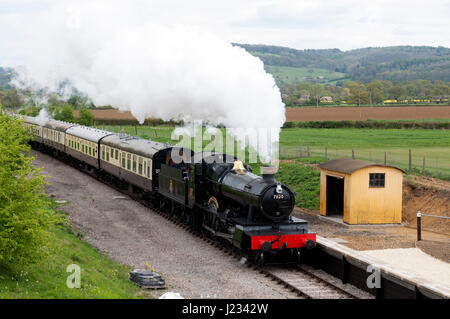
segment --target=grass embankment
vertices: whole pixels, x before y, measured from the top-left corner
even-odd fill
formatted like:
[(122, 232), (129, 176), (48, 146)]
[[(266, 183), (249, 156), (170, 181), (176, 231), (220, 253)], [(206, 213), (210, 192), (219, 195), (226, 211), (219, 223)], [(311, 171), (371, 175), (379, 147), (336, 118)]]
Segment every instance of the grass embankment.
[(301, 163), (282, 163), (280, 165), (280, 170), (276, 175), (276, 179), (287, 185), (296, 193), (295, 198), (295, 202), (296, 206), (312, 209), (319, 209), (320, 201), (319, 194), (320, 196), (320, 172), (317, 171), (310, 167), (302, 165)]
[[(80, 240), (81, 233), (66, 225), (54, 226), (49, 230), (51, 238), (45, 247), (40, 248), (46, 253), (46, 257), (38, 263), (27, 266), (18, 265), (13, 269), (0, 271), (0, 298), (43, 298), (47, 299), (88, 298), (135, 298), (144, 297), (139, 293), (139, 288), (128, 280), (129, 267), (116, 263), (84, 241)], [(78, 264), (81, 269), (81, 288), (68, 288), (66, 284), (67, 279), (73, 272), (65, 272), (70, 264)]]

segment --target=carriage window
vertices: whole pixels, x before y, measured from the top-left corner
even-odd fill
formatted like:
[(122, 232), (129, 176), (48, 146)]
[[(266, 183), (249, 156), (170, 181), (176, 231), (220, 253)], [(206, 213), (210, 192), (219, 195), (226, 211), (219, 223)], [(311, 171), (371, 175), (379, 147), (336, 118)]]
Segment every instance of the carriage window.
[(91, 147), (89, 147), (89, 155), (91, 155)]
[(115, 150), (115, 160), (118, 160), (118, 150)]
[(105, 157), (105, 151), (103, 146), (101, 148), (102, 158), (104, 161)]
[(127, 169), (130, 170), (131, 170), (131, 154), (127, 154)]
[(80, 150), (80, 143), (78, 141), (77, 145), (77, 149)]
[(143, 171), (143, 161), (141, 157), (139, 157), (138, 163), (139, 161), (138, 168), (138, 174), (142, 175)]
[(82, 151), (84, 154), (84, 145), (82, 145)]
[(381, 187), (381, 188), (385, 187), (385, 173), (370, 173), (369, 176), (369, 187)]
[(111, 158), (115, 157), (114, 156), (114, 149), (111, 148)]
[(136, 163), (137, 165), (136, 161), (136, 157), (137, 156), (133, 155), (133, 171), (136, 172), (136, 165), (137, 167)]
[(150, 178), (150, 166), (151, 165), (147, 166), (147, 177)]
[(122, 168), (125, 168), (125, 154), (126, 153), (122, 152)]

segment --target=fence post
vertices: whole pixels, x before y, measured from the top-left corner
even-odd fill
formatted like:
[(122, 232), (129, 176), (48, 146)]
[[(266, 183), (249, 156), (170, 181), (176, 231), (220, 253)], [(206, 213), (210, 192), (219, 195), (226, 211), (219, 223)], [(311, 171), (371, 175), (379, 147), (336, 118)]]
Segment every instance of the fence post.
[(419, 210), (417, 213), (417, 241), (420, 241), (421, 239), (421, 213)]
[(327, 159), (327, 147), (325, 147), (325, 159)]
[(387, 163), (387, 152), (385, 152), (384, 155), (384, 165), (388, 164)]
[(310, 157), (311, 156), (310, 152), (310, 148), (308, 143), (307, 148), (307, 156)]
[(438, 159), (436, 159), (436, 175), (439, 177), (438, 163)]
[(138, 135), (137, 130), (137, 126), (135, 124), (135, 135), (137, 136)]
[(409, 171), (413, 170), (412, 169), (412, 156), (411, 149), (409, 149)]
[(353, 148), (352, 151), (352, 159), (355, 159), (355, 156)]
[(424, 155), (423, 160), (422, 175), (424, 175), (425, 171), (425, 166), (426, 160)]
[(304, 157), (303, 156), (303, 149), (301, 144), (300, 146), (300, 158)]

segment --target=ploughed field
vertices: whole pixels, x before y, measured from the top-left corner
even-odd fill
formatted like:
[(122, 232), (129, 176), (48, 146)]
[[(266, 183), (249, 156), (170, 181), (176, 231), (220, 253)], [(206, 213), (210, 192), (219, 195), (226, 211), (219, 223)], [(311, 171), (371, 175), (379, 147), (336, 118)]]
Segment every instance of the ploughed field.
[[(327, 121), (350, 120), (365, 120), (369, 119), (384, 120), (419, 119), (431, 119), (450, 118), (450, 106), (415, 106), (407, 107), (403, 106), (395, 107), (378, 107), (321, 107), (317, 108), (313, 107), (286, 108), (286, 121)], [(134, 118), (130, 112), (121, 112), (115, 109), (109, 109), (105, 110), (93, 110), (94, 117), (97, 119), (113, 119), (118, 120), (122, 119), (133, 120)]]
[(286, 117), (287, 121), (328, 121), (351, 120), (355, 121), (372, 119), (377, 120), (400, 120), (409, 119), (450, 118), (450, 106), (416, 106), (406, 107), (402, 106), (398, 107), (378, 107), (322, 107), (316, 108), (312, 107), (304, 108), (287, 108), (286, 113)]

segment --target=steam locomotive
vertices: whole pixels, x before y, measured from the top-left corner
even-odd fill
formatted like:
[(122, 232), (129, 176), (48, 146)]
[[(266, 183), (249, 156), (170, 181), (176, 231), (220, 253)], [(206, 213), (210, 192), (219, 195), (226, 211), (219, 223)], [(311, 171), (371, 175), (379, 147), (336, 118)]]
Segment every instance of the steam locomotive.
[(196, 153), (188, 149), (123, 134), (119, 134), (75, 124), (52, 120), (40, 123), (37, 118), (25, 117), (24, 124), (31, 136), (30, 144), (35, 148), (48, 153), (91, 173), (106, 181), (140, 196), (152, 203), (155, 207), (179, 218), (184, 222), (214, 238), (241, 251), (243, 255), (254, 260), (260, 265), (272, 262), (298, 262), (301, 250), (312, 250), (316, 244), (316, 234), (309, 232), (307, 222), (291, 216), (294, 206), (294, 195), (289, 187), (275, 180), (273, 167), (262, 167), (263, 177), (253, 174), (250, 166), (231, 156), (214, 152), (204, 152)]

